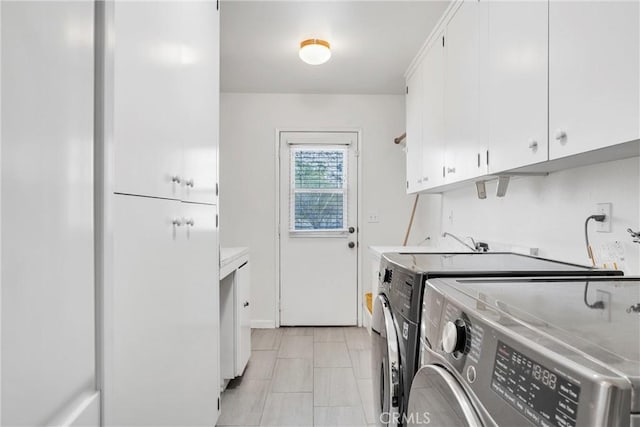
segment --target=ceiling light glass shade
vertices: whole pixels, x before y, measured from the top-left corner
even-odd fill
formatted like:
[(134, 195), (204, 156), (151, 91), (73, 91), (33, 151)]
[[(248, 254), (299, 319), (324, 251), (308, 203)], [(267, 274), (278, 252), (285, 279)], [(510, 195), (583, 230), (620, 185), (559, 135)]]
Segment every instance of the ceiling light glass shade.
[(308, 39), (300, 43), (300, 48), (299, 55), (302, 61), (311, 65), (317, 65), (322, 64), (329, 60), (331, 56), (330, 45), (327, 41), (316, 39)]

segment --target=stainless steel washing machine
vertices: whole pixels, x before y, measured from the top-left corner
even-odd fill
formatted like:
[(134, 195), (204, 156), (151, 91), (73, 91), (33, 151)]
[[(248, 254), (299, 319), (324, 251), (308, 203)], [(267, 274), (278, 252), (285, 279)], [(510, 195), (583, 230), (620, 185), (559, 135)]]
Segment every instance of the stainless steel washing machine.
[(376, 416), (380, 424), (394, 426), (403, 424), (403, 416), (407, 411), (407, 405), (412, 381), (418, 369), (419, 341), (419, 329), (422, 307), (424, 283), (429, 279), (441, 277), (524, 277), (532, 276), (621, 275), (620, 271), (603, 270), (518, 254), (493, 252), (495, 253), (458, 253), (384, 254), (381, 261), (378, 295), (375, 299), (372, 321), (372, 373)]
[(436, 279), (427, 281), (421, 325), (421, 366), (412, 383), (406, 418), (408, 426), (516, 426), (563, 427), (586, 426), (640, 426), (640, 278), (525, 278), (519, 279)]

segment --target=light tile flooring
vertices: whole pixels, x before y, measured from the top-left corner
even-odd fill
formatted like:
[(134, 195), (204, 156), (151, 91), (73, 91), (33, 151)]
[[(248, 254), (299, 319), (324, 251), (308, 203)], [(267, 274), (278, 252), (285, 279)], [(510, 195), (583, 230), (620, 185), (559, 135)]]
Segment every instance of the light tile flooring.
[(370, 338), (365, 328), (347, 327), (292, 327), (275, 329), (256, 329), (252, 331), (252, 355), (244, 375), (232, 382), (222, 396), (219, 426), (364, 426), (376, 424), (373, 413), (373, 398), (370, 361)]

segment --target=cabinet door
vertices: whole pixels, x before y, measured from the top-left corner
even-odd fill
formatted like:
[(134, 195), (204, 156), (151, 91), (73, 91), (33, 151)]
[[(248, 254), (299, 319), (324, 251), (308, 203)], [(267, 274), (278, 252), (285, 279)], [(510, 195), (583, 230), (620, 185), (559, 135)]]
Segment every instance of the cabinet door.
[(181, 255), (178, 268), (181, 273), (181, 281), (177, 284), (182, 292), (184, 303), (181, 307), (184, 311), (183, 326), (185, 330), (182, 343), (187, 364), (183, 377), (184, 392), (188, 392), (188, 396), (183, 396), (184, 406), (189, 415), (182, 424), (195, 425), (215, 425), (217, 414), (216, 402), (219, 395), (219, 351), (218, 347), (219, 337), (219, 249), (217, 223), (217, 206), (187, 203), (181, 203), (184, 226), (180, 242)]
[(237, 329), (236, 356), (236, 376), (242, 375), (251, 355), (251, 324), (250, 269), (250, 265), (248, 262), (235, 271), (235, 283), (237, 295), (237, 309), (238, 317), (236, 321)]
[[(96, 391), (96, 345), (94, 275), (93, 167), (94, 103), (94, 1), (1, 1), (1, 23), (1, 157), (1, 280), (1, 421), (2, 426), (54, 425), (53, 418), (81, 409), (77, 396)], [(86, 422), (84, 426), (99, 425), (98, 417), (89, 420), (91, 410), (77, 413)]]
[(488, 3), (489, 13), (489, 40), (488, 81), (490, 159), (489, 172), (494, 173), (543, 161), (548, 160), (547, 117), (547, 105), (548, 3), (544, 2), (520, 2), (492, 1)]
[(444, 184), (444, 152), (445, 146), (444, 123), (444, 57), (443, 34), (440, 34), (429, 48), (425, 56), (422, 67), (423, 91), (423, 110), (422, 121), (423, 125), (422, 152), (422, 183), (425, 188), (430, 188)]
[(422, 77), (421, 66), (419, 66), (407, 80), (406, 109), (406, 163), (407, 193), (412, 193), (420, 190), (422, 185), (422, 168), (421, 164), (422, 160)]
[(114, 149), (114, 167), (115, 191), (121, 193), (172, 198), (181, 198), (182, 186), (177, 180), (185, 181), (182, 175), (182, 153), (181, 140), (186, 123), (183, 97), (184, 71), (190, 59), (189, 52), (181, 42), (185, 25), (179, 17), (182, 9), (180, 2), (137, 2), (119, 1), (114, 4), (114, 75), (113, 79)]
[(556, 2), (552, 1), (549, 6), (549, 126), (550, 158), (555, 159), (640, 138), (639, 60), (640, 42), (639, 2), (635, 1), (612, 1)]
[(446, 141), (445, 162), (446, 182), (450, 183), (474, 177), (480, 174), (477, 160), (480, 148), (479, 124), (479, 8), (476, 0), (467, 0), (461, 4), (447, 25), (445, 37), (445, 133)]
[[(219, 386), (217, 360), (217, 242), (215, 224), (215, 207), (202, 205), (185, 208), (180, 202), (136, 196), (113, 195), (113, 287), (107, 315), (112, 317), (105, 377), (106, 425), (172, 425), (191, 426), (216, 425)], [(187, 226), (185, 221), (193, 219), (194, 226)]]
[(183, 144), (183, 171), (184, 183), (182, 199), (189, 201), (216, 204), (217, 166), (219, 115), (219, 16), (216, 0), (182, 2), (184, 21), (188, 23), (184, 31), (184, 65), (185, 77), (181, 87), (183, 101), (182, 106), (185, 117), (185, 124), (180, 131)]

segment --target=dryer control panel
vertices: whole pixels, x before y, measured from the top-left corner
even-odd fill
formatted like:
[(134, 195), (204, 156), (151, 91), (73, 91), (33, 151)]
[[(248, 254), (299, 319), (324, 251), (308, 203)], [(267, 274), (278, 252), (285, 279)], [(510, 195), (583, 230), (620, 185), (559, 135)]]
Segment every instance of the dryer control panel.
[[(444, 294), (444, 302), (438, 329), (437, 339), (430, 348), (424, 351), (423, 364), (437, 363), (445, 366), (490, 415), (498, 425), (514, 425), (544, 427), (574, 427), (580, 425), (608, 425), (629, 407), (630, 391), (624, 381), (617, 381), (614, 373), (597, 364), (579, 366), (571, 361), (582, 357), (559, 343), (524, 326), (505, 313), (488, 305), (484, 301), (476, 300), (472, 308), (463, 305)], [(624, 409), (603, 413), (597, 407), (611, 407)], [(425, 322), (423, 326), (426, 331), (434, 330), (435, 326)], [(601, 400), (597, 406), (592, 404), (596, 398)]]

